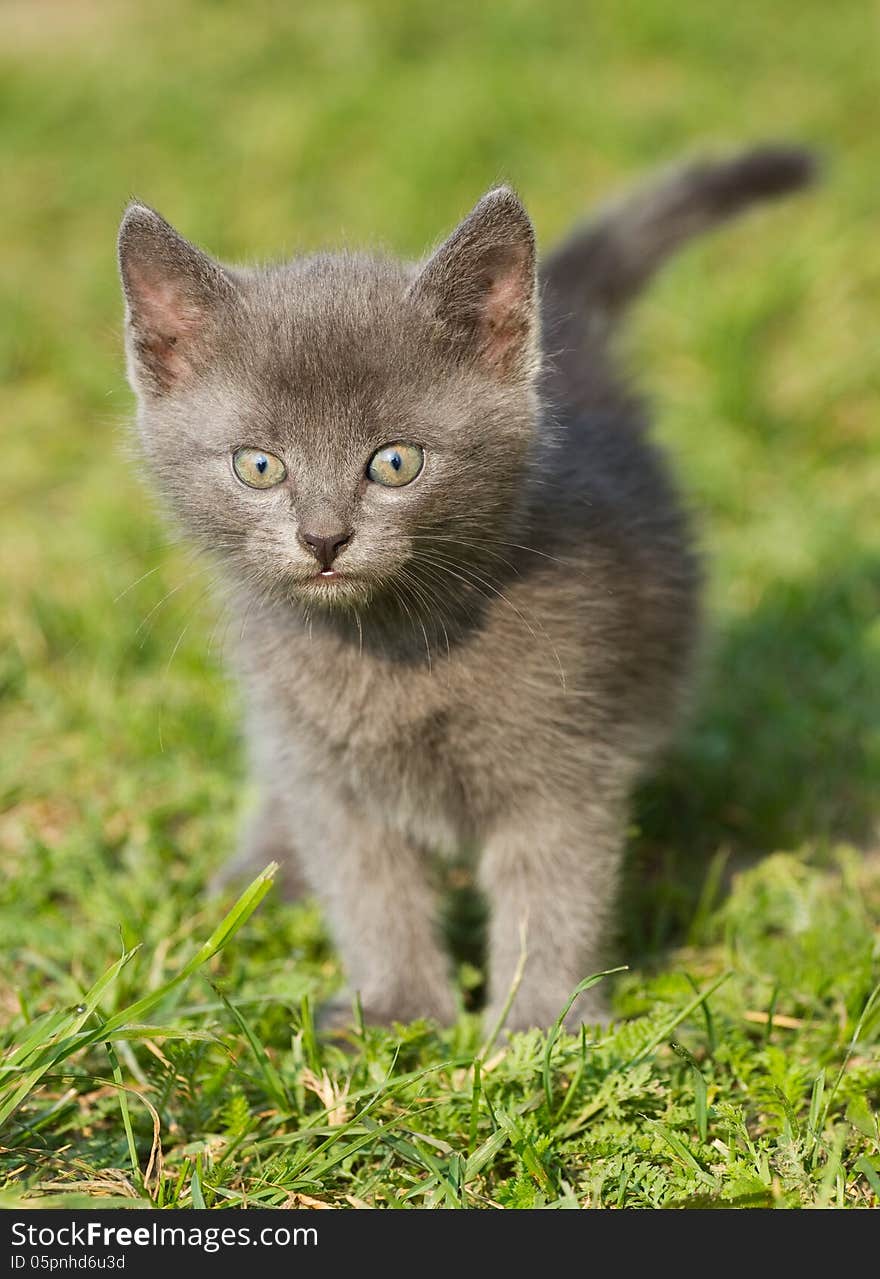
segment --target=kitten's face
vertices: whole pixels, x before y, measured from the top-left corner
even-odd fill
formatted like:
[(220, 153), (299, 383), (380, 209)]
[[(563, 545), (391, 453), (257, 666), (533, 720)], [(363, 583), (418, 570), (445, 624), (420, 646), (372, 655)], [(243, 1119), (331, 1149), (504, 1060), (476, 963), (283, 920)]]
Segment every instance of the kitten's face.
[(474, 564), (498, 562), (523, 487), (522, 470), (533, 432), (537, 337), (534, 298), (534, 251), (530, 223), (512, 192), (492, 192), (421, 270), (384, 259), (348, 256), (312, 258), (267, 271), (226, 271), (181, 239), (155, 213), (136, 205), (127, 213), (120, 236), (120, 258), (127, 303), (129, 371), (140, 401), (141, 440), (156, 481), (186, 529), (223, 560), (245, 591), (315, 607), (362, 607), (391, 596), (427, 606), (473, 581)]

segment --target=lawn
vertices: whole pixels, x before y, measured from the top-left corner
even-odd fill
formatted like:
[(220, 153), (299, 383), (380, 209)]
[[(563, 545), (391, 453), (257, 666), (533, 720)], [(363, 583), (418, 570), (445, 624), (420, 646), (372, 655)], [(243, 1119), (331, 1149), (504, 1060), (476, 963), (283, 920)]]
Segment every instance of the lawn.
[[(520, 1207), (880, 1206), (880, 382), (875, 13), (867, 0), (750, 0), (722, 11), (694, 0), (624, 0), (608, 7), (563, 0), (438, 4), (328, 0), (321, 4), (6, 0), (0, 66), (0, 153), (5, 201), (0, 270), (0, 417), (6, 480), (0, 523), (0, 1205)], [(286, 905), (265, 879), (241, 899), (208, 900), (203, 885), (230, 852), (246, 793), (235, 690), (224, 674), (225, 623), (210, 601), (209, 574), (169, 540), (126, 445), (132, 398), (124, 382), (114, 239), (124, 201), (136, 193), (219, 256), (250, 261), (344, 240), (422, 253), (500, 176), (518, 185), (545, 244), (613, 188), (683, 153), (772, 136), (812, 142), (828, 161), (821, 189), (723, 231), (674, 262), (631, 318), (625, 358), (657, 406), (658, 433), (673, 455), (707, 551), (711, 626), (699, 694), (678, 746), (638, 795), (612, 977), (613, 1024), (607, 1031), (489, 1038), (472, 1008), (480, 985), (479, 914), (463, 867), (450, 874), (449, 928), (458, 950), (462, 1013), (456, 1026), (356, 1027), (345, 1042), (316, 1032), (315, 1011), (342, 979), (316, 907)]]

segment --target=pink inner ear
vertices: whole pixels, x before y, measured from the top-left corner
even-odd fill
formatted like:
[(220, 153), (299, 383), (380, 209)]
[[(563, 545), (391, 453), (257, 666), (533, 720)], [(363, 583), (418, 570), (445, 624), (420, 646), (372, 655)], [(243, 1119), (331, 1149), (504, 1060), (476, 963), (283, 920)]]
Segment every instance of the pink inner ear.
[(150, 271), (135, 267), (129, 270), (128, 283), (133, 302), (132, 319), (142, 357), (151, 365), (154, 373), (166, 382), (175, 381), (189, 371), (191, 366), (186, 356), (187, 340), (197, 333), (203, 321), (203, 313), (187, 296), (179, 282), (155, 275)]
[(483, 358), (489, 366), (501, 373), (510, 373), (530, 340), (531, 320), (531, 274), (529, 268), (529, 251), (525, 246), (506, 246), (504, 259), (488, 277), (480, 315), (480, 349)]

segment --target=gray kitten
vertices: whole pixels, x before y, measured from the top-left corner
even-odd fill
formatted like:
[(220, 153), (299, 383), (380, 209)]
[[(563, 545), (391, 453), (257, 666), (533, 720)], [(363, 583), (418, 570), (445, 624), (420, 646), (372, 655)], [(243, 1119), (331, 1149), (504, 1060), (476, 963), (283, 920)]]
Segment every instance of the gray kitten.
[[(119, 238), (130, 380), (138, 396), (140, 441), (155, 483), (184, 529), (218, 561), (235, 615), (252, 765), (262, 796), (234, 866), (238, 871), (282, 859), (290, 890), (317, 894), (368, 1020), (453, 1019), (455, 1002), (436, 926), (429, 856), (468, 846), (480, 849), (479, 878), (489, 904), (490, 1022), (504, 1006), (526, 934), (527, 962), (507, 1023), (512, 1028), (550, 1025), (581, 978), (600, 967), (619, 874), (631, 788), (672, 729), (690, 676), (698, 628), (698, 569), (685, 520), (663, 461), (645, 437), (645, 414), (614, 371), (608, 347), (621, 311), (673, 249), (752, 203), (798, 189), (812, 177), (812, 160), (801, 150), (772, 147), (674, 172), (582, 227), (538, 267), (532, 224), (511, 188), (492, 189), (427, 261), (416, 265), (373, 254), (321, 254), (266, 268), (223, 267), (179, 236), (158, 214), (138, 203), (127, 208)], [(572, 1006), (568, 1025), (601, 1018), (602, 1005), (590, 991)]]

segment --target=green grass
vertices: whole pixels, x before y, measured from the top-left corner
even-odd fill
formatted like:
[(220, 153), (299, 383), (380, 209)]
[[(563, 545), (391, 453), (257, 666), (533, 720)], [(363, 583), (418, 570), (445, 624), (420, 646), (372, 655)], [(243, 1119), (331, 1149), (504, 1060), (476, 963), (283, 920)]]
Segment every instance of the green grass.
[[(880, 475), (875, 65), (869, 4), (812, 0), (743, 3), (723, 13), (693, 0), (408, 5), (401, 0), (315, 4), (18, 2), (4, 6), (0, 125), (5, 204), (0, 280), (0, 414), (5, 475), (0, 533), (0, 1204), (488, 1206), (880, 1206), (880, 847)], [(421, 1023), (329, 1041), (315, 1032), (313, 1012), (341, 977), (316, 908), (278, 901), (208, 902), (202, 885), (229, 853), (246, 794), (235, 693), (223, 673), (224, 623), (209, 603), (206, 574), (169, 543), (124, 449), (131, 399), (123, 380), (113, 240), (123, 202), (135, 192), (221, 256), (256, 259), (344, 239), (421, 252), (500, 176), (519, 185), (545, 243), (620, 182), (682, 151), (770, 135), (814, 142), (830, 159), (824, 190), (736, 226), (689, 252), (664, 275), (633, 318), (627, 357), (658, 406), (658, 433), (673, 454), (707, 547), (712, 625), (700, 695), (678, 748), (638, 796), (615, 961), (628, 969), (607, 979), (617, 1020), (602, 1034), (522, 1035), (487, 1046), (473, 1011), (445, 1030)], [(452, 915), (465, 1009), (481, 981), (476, 907), (458, 869)]]

